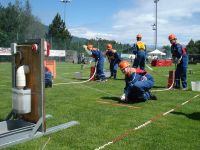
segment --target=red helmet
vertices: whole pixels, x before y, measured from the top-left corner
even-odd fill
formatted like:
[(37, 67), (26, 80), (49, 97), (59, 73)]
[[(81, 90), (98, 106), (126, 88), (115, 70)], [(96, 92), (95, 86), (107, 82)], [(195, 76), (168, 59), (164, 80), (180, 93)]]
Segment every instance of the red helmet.
[(142, 35), (141, 34), (137, 34), (136, 38), (142, 38)]
[(169, 40), (176, 40), (176, 36), (174, 34), (170, 34), (168, 37)]
[(127, 61), (121, 61), (119, 64), (119, 66), (121, 70), (125, 69), (125, 68), (130, 66), (130, 63)]
[(112, 43), (111, 45), (110, 43), (106, 45), (107, 50), (108, 49), (112, 49)]

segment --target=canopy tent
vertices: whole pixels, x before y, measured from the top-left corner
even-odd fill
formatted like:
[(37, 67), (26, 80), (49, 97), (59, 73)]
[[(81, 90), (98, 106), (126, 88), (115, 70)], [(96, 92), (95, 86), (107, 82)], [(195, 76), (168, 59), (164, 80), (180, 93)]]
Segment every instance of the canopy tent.
[(163, 56), (167, 54), (165, 53), (160, 51), (160, 50), (157, 49), (153, 51), (148, 53), (150, 55), (162, 55)]

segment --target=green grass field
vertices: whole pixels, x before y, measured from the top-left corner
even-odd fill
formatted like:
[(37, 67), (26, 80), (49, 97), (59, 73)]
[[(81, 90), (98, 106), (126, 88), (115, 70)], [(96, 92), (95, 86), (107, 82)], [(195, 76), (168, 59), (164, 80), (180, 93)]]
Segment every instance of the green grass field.
[[(46, 105), (46, 113), (52, 115), (52, 118), (47, 119), (47, 128), (55, 126), (73, 120), (79, 121), (81, 125), (77, 125), (50, 135), (35, 139), (31, 141), (6, 148), (13, 150), (38, 150), (43, 148), (49, 150), (93, 150), (115, 139), (120, 136), (115, 142), (105, 147), (106, 150), (200, 150), (200, 97), (195, 98), (188, 103), (165, 116), (161, 116), (155, 119), (155, 121), (136, 131), (133, 129), (143, 124), (147, 121), (158, 116), (163, 113), (175, 108), (185, 101), (189, 100), (200, 93), (191, 91), (190, 81), (200, 81), (200, 65), (189, 65), (189, 69), (193, 71), (188, 76), (189, 91), (173, 90), (153, 93), (158, 97), (158, 101), (148, 101), (143, 103), (123, 104), (118, 102), (118, 98), (123, 93), (124, 83), (122, 72), (118, 71), (118, 80), (109, 79), (106, 83), (101, 83), (92, 81), (84, 84), (70, 84), (53, 86), (53, 88), (45, 89)], [(0, 63), (0, 91), (1, 95), (0, 100), (0, 120), (4, 119), (10, 111), (12, 106), (11, 101), (11, 63)], [(83, 70), (79, 64), (57, 63), (57, 76), (53, 83), (77, 81), (85, 81), (74, 79), (74, 72), (82, 72), (85, 80), (89, 77), (90, 66), (85, 66)], [(156, 82), (153, 90), (167, 87), (168, 71), (175, 67), (156, 67), (154, 72), (149, 71), (154, 77)]]

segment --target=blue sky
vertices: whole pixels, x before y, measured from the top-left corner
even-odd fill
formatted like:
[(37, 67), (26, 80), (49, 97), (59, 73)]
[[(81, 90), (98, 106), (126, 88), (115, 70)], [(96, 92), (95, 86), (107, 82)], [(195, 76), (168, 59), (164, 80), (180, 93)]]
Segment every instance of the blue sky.
[[(62, 3), (57, 0), (30, 0), (32, 7), (32, 13), (40, 19), (44, 24), (49, 25), (56, 14), (59, 13), (64, 21), (64, 11), (65, 13), (65, 19), (67, 27), (72, 35), (80, 37), (91, 38), (103, 38), (113, 40), (124, 43), (131, 43), (135, 42), (135, 38), (136, 34), (141, 33), (143, 36), (143, 40), (149, 45), (154, 45), (154, 32), (151, 25), (155, 22), (155, 5), (152, 0), (72, 0), (71, 3), (65, 4)], [(167, 37), (171, 33), (175, 33), (180, 43), (187, 44), (191, 38), (195, 40), (200, 40), (200, 0), (185, 0), (183, 3), (183, 0), (159, 0), (158, 5), (158, 45), (164, 45), (169, 44)], [(13, 2), (15, 0), (3, 0), (2, 4), (5, 5), (9, 2)]]

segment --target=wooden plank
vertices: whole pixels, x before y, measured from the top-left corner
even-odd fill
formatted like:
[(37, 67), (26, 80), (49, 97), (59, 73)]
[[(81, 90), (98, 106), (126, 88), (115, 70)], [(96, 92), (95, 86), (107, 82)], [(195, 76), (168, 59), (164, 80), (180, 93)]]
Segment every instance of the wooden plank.
[(41, 86), (41, 74), (42, 76), (41, 69), (41, 58), (39, 53), (36, 53), (31, 50), (31, 47), (27, 47), (23, 46), (25, 47), (19, 47), (18, 49), (21, 53), (21, 61), (20, 58), (20, 54), (16, 55), (16, 67), (15, 71), (19, 66), (24, 65), (28, 65), (30, 70), (31, 71), (27, 74), (26, 75), (26, 88), (30, 88), (31, 90), (31, 112), (27, 114), (22, 115), (22, 118), (26, 121), (32, 122), (35, 123), (38, 121), (41, 116), (39, 114), (39, 102), (41, 99), (41, 89), (42, 91), (40, 84)]

